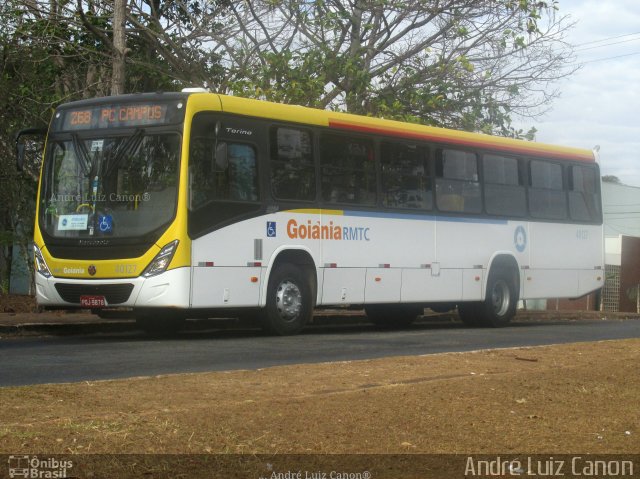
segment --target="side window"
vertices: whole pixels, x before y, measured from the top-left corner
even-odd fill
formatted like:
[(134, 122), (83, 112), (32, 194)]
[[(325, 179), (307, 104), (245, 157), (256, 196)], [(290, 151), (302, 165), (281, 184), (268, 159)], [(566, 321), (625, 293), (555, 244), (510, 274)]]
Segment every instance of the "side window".
[(453, 212), (478, 213), (482, 212), (482, 205), (480, 185), (478, 177), (478, 169), (477, 158), (474, 153), (459, 150), (447, 149), (438, 149), (436, 153), (436, 198), (438, 209), (442, 211)]
[(190, 209), (197, 209), (214, 200), (221, 200), (247, 202), (253, 202), (258, 201), (258, 183), (256, 153), (254, 146), (246, 144), (221, 141), (217, 142), (211, 137), (191, 137), (191, 159), (189, 176), (190, 186)]
[(570, 185), (569, 198), (569, 210), (571, 218), (578, 221), (591, 222), (599, 222), (601, 219), (601, 205), (599, 190), (599, 181), (597, 169), (593, 167), (571, 166), (569, 180)]
[[(249, 215), (255, 215), (261, 209), (259, 185), (260, 162), (267, 155), (261, 148), (262, 141), (267, 135), (267, 123), (211, 112), (201, 112), (194, 115), (191, 127), (188, 166), (188, 217), (187, 226), (189, 235), (194, 239), (232, 221), (244, 219)], [(233, 129), (258, 132), (256, 143), (247, 141), (244, 135), (238, 135), (231, 133), (226, 138), (227, 131)], [(216, 131), (223, 133), (216, 138)]]
[(274, 197), (278, 199), (291, 200), (314, 200), (316, 195), (315, 168), (312, 153), (312, 137), (310, 132), (291, 128), (275, 127), (271, 129), (271, 184)]
[(558, 164), (540, 160), (532, 160), (530, 163), (530, 179), (529, 202), (529, 209), (532, 216), (536, 218), (547, 219), (565, 219), (567, 215), (566, 195), (563, 189), (563, 177), (562, 166)]
[(397, 208), (432, 209), (432, 182), (428, 160), (428, 150), (418, 146), (399, 143), (390, 143), (384, 142), (380, 145), (382, 176), (382, 201), (385, 207)]
[(487, 213), (502, 216), (512, 216), (521, 217), (526, 215), (526, 195), (524, 186), (522, 183), (518, 159), (493, 155), (482, 155), (483, 169), (485, 205)]
[[(229, 188), (227, 195), (228, 199), (242, 201), (258, 201), (258, 182), (257, 173), (256, 152), (253, 146), (235, 143), (228, 143), (226, 148), (227, 150), (227, 175)], [(224, 192), (224, 188), (220, 190)]]
[(331, 134), (321, 136), (320, 147), (322, 174), (322, 198), (329, 203), (342, 203), (366, 205), (374, 205), (376, 201), (376, 181), (375, 166), (372, 141)]

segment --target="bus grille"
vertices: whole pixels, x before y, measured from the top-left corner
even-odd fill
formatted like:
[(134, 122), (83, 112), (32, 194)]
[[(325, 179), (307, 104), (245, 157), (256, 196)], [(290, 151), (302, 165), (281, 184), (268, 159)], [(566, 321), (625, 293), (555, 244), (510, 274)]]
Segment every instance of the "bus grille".
[(91, 285), (78, 284), (56, 283), (55, 288), (64, 301), (72, 303), (80, 303), (80, 297), (86, 295), (95, 295), (104, 296), (108, 305), (119, 304), (127, 301), (135, 285), (129, 283), (123, 284), (113, 284)]

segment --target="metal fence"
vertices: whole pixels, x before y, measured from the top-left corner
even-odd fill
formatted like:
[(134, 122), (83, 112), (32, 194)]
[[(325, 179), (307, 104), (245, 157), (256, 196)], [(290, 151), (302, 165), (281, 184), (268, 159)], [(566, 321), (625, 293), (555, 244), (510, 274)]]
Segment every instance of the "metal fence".
[(605, 284), (602, 293), (602, 307), (603, 311), (618, 312), (620, 305), (620, 289), (621, 267), (622, 266), (606, 264), (605, 267)]

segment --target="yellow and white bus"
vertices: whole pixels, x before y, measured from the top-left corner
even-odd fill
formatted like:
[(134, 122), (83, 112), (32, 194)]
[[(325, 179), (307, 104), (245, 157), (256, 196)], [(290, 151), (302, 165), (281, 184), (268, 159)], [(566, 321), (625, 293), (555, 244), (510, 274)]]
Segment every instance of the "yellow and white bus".
[(35, 233), (36, 292), (38, 303), (47, 308), (127, 308), (146, 328), (175, 326), (186, 317), (205, 317), (227, 311), (260, 310), (265, 327), (276, 334), (295, 334), (311, 319), (315, 306), (359, 305), (375, 323), (386, 326), (406, 325), (426, 308), (457, 307), (464, 322), (473, 325), (503, 326), (513, 317), (519, 298), (579, 297), (602, 287), (604, 278), (602, 217), (599, 168), (592, 151), (562, 147), (188, 90), (181, 93), (136, 94), (68, 103), (57, 108), (49, 129), (39, 187)]

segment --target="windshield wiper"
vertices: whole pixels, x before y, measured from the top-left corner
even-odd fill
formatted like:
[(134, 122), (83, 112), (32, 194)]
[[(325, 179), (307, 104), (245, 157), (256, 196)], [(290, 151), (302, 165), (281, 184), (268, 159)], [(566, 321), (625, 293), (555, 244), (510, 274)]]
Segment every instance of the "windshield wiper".
[(126, 141), (121, 148), (119, 148), (112, 160), (107, 162), (106, 171), (105, 176), (110, 176), (126, 156), (136, 151), (144, 138), (145, 130), (139, 127)]
[(89, 153), (86, 148), (83, 142), (79, 140), (79, 139), (77, 134), (72, 134), (72, 143), (76, 156), (78, 159), (81, 167), (85, 176), (89, 177), (91, 168), (90, 163), (90, 158)]

